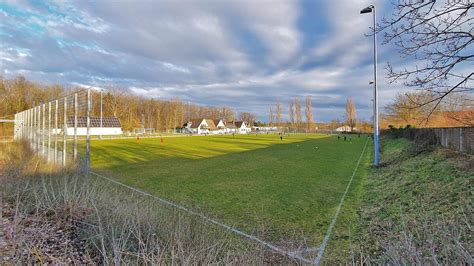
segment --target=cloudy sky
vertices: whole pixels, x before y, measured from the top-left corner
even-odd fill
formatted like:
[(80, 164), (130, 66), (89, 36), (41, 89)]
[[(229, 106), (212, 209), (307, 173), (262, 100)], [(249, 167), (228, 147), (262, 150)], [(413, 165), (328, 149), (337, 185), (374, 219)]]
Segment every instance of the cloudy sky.
[[(127, 1), (123, 0), (107, 1), (15, 1), (3, 0), (0, 4), (0, 59), (3, 76), (12, 77), (20, 74), (45, 84), (56, 83), (73, 86), (119, 86), (144, 96), (166, 99), (178, 97), (185, 101), (214, 106), (231, 106), (237, 111), (251, 111), (257, 113), (260, 119), (266, 120), (269, 106), (281, 100), (286, 114), (289, 98), (311, 96), (316, 121), (328, 121), (333, 118), (343, 118), (346, 98), (352, 96), (355, 100), (359, 118), (370, 119), (372, 90), (368, 83), (372, 78), (372, 38), (364, 36), (373, 22), (370, 14), (360, 15), (359, 11), (375, 1), (339, 0), (281, 1), (269, 0), (249, 1), (243, 0), (187, 1)], [(396, 65), (401, 61), (393, 47), (385, 46), (379, 48), (381, 106), (387, 103), (402, 86), (386, 84), (383, 67), (388, 60)], [(379, 17), (388, 16), (392, 10), (389, 1), (376, 1)]]

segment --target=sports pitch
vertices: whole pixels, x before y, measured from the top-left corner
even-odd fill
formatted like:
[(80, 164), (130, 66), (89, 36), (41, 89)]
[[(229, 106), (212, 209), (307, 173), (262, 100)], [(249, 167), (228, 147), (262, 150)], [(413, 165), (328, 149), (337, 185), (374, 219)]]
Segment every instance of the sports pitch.
[[(309, 247), (321, 244), (359, 159), (367, 160), (367, 156), (360, 157), (368, 137), (353, 135), (351, 141), (338, 140), (336, 136), (317, 134), (286, 135), (281, 141), (279, 135), (257, 135), (172, 137), (164, 138), (162, 143), (159, 138), (92, 141), (91, 159), (93, 171), (107, 176), (125, 184), (189, 208), (245, 232), (279, 245), (296, 241), (304, 241)], [(360, 169), (355, 175), (354, 180), (358, 179), (364, 169)]]

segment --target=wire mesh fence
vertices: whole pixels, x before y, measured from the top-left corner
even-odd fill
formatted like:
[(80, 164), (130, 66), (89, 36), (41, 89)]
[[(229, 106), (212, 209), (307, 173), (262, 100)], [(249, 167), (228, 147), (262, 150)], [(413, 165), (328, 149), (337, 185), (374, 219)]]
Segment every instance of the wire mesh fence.
[[(49, 162), (57, 166), (64, 167), (71, 163), (77, 163), (80, 170), (89, 175), (90, 169), (90, 133), (91, 93), (90, 89), (85, 89), (51, 101), (33, 105), (34, 107), (15, 114), (14, 139), (26, 141), (30, 146), (34, 152), (42, 156)], [(79, 140), (79, 136), (85, 136), (85, 143), (83, 138)]]

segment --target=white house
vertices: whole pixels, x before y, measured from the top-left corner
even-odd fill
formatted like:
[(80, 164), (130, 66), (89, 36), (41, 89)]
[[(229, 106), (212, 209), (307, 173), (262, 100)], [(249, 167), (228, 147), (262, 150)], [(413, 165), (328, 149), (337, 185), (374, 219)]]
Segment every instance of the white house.
[(243, 121), (235, 121), (225, 122), (221, 119), (214, 119), (216, 120), (208, 119), (191, 119), (189, 122), (183, 125), (183, 131), (188, 133), (201, 135), (199, 134), (246, 134), (251, 132), (251, 128), (247, 126), (247, 124)]
[(248, 127), (246, 123), (243, 121), (237, 121), (235, 122), (234, 122), (236, 129), (236, 133), (243, 134), (247, 134), (251, 132), (251, 127)]
[(189, 133), (201, 135), (202, 134), (209, 134), (211, 131), (216, 129), (216, 128), (213, 121), (209, 119), (191, 119), (189, 122), (184, 125), (184, 129)]
[(352, 131), (357, 132), (358, 130), (358, 129), (354, 127), (351, 131), (351, 128), (351, 127), (347, 125), (346, 125), (339, 127), (335, 130), (338, 132), (352, 132)]
[[(102, 119), (99, 117), (90, 117), (90, 135), (122, 135), (123, 133), (121, 126), (120, 120), (115, 117), (103, 117)], [(87, 135), (87, 117), (77, 117), (77, 135), (82, 136)], [(67, 125), (66, 134), (69, 135), (74, 135), (75, 128), (74, 117), (68, 117), (67, 121)], [(62, 133), (63, 129), (59, 129), (57, 133)]]
[(233, 121), (229, 121), (225, 123), (225, 130), (224, 128), (225, 133), (230, 134), (236, 133), (236, 127), (234, 122)]
[(224, 121), (221, 119), (215, 119), (213, 120), (212, 120), (215, 126), (215, 129), (210, 133), (215, 134), (222, 134), (226, 133), (226, 127)]

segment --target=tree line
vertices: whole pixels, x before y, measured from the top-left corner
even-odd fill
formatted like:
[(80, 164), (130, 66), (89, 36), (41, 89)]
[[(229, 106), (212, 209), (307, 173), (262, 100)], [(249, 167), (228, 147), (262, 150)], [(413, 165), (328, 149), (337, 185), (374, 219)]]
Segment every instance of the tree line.
[[(237, 118), (235, 111), (231, 108), (226, 106), (220, 107), (210, 107), (184, 102), (178, 98), (166, 100), (141, 97), (130, 93), (128, 90), (116, 87), (109, 87), (104, 90), (102, 97), (103, 107), (103, 117), (111, 116), (119, 118), (125, 131), (141, 127), (143, 121), (146, 128), (153, 128), (157, 131), (162, 132), (169, 132), (193, 118), (199, 118), (222, 119), (231, 121)], [(15, 113), (31, 108), (35, 105), (57, 99), (75, 91), (85, 89), (78, 87), (68, 88), (58, 85), (43, 85), (39, 83), (28, 80), (22, 76), (9, 79), (0, 76), (0, 118), (5, 119), (13, 119)], [(93, 90), (91, 94), (92, 98), (92, 116), (100, 116), (100, 91)], [(239, 118), (249, 121), (255, 121), (255, 115), (247, 112), (243, 112), (239, 114)], [(6, 131), (11, 130), (12, 124), (4, 124), (1, 128), (2, 132), (0, 134), (7, 135)]]
[[(269, 119), (268, 125), (272, 127), (274, 126), (279, 127), (287, 127), (291, 130), (298, 130), (313, 131), (317, 128), (312, 109), (312, 101), (310, 96), (306, 96), (305, 103), (305, 121), (303, 121), (302, 108), (299, 97), (295, 97), (294, 99), (290, 99), (288, 107), (289, 107), (289, 121), (286, 122), (282, 121), (282, 108), (281, 101), (277, 101), (275, 108), (270, 105), (269, 112)], [(357, 120), (356, 117), (356, 110), (355, 105), (351, 97), (348, 97), (346, 104), (346, 111), (345, 120), (341, 122), (335, 118), (330, 124), (321, 124), (322, 128), (334, 130), (339, 126), (345, 125), (344, 123), (353, 129), (356, 125)], [(334, 124), (334, 129), (329, 127)], [(334, 121), (338, 121), (335, 124)]]

